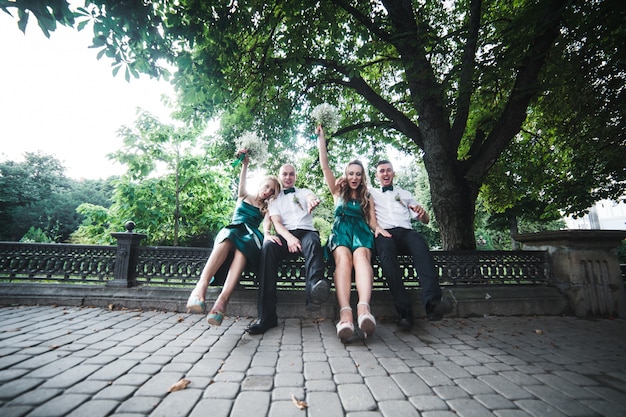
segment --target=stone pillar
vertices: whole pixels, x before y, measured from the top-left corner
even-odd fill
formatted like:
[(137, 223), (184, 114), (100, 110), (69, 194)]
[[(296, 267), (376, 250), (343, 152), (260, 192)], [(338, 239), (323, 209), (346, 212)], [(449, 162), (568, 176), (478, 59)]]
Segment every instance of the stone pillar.
[(524, 244), (524, 250), (547, 250), (550, 256), (553, 284), (562, 290), (567, 296), (574, 314), (579, 317), (592, 316), (603, 316), (626, 317), (626, 296), (617, 253), (617, 248), (626, 236), (626, 231), (592, 230), (562, 230), (518, 235), (513, 238)]
[(125, 224), (126, 232), (110, 233), (117, 241), (117, 249), (115, 262), (114, 277), (112, 281), (107, 282), (106, 286), (131, 287), (137, 286), (136, 278), (137, 274), (136, 267), (137, 266), (139, 243), (148, 235), (131, 232), (135, 227), (135, 223), (130, 221)]

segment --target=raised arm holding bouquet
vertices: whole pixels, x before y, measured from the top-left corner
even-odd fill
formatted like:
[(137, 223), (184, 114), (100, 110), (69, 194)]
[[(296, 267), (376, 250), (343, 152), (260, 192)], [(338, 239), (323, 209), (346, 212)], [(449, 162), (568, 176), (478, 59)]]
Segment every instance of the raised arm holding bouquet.
[(374, 203), (370, 196), (366, 174), (363, 164), (357, 160), (349, 162), (340, 178), (336, 179), (329, 165), (324, 130), (320, 124), (317, 130), (320, 163), (325, 180), (334, 199), (335, 207), (335, 218), (327, 246), (332, 253), (335, 264), (334, 279), (337, 298), (340, 309), (339, 321), (336, 326), (337, 336), (344, 342), (354, 334), (353, 313), (350, 304), (350, 296), (353, 271), (358, 295), (357, 312), (358, 317), (357, 322), (365, 337), (371, 336), (375, 332), (376, 321), (370, 310), (370, 303), (373, 281), (373, 271), (371, 262), (372, 252), (374, 248), (374, 238), (380, 234), (389, 235), (377, 225)]
[(264, 178), (255, 194), (248, 194), (246, 190), (247, 169), (251, 152), (246, 148), (240, 148), (239, 154), (243, 154), (238, 191), (238, 199), (231, 223), (220, 231), (215, 239), (213, 248), (196, 286), (192, 292), (187, 303), (187, 311), (191, 313), (204, 313), (206, 308), (205, 295), (210, 282), (223, 286), (206, 319), (210, 325), (219, 326), (222, 322), (230, 297), (239, 282), (241, 275), (246, 268), (256, 272), (258, 267), (263, 236), (259, 229), (261, 222), (268, 225), (270, 221), (267, 213), (268, 203), (282, 190), (277, 177), (268, 176)]
[(267, 159), (268, 151), (267, 143), (263, 141), (258, 135), (253, 132), (246, 132), (236, 140), (236, 145), (239, 150), (236, 154), (236, 159), (230, 164), (234, 167), (238, 166), (243, 160), (247, 156), (251, 157), (257, 164), (261, 164)]

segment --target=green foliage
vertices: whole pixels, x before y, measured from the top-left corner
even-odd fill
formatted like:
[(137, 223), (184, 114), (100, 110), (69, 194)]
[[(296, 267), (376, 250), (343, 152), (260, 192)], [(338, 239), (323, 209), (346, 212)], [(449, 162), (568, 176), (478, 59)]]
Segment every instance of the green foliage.
[(72, 233), (70, 242), (76, 244), (85, 244), (106, 245), (115, 244), (115, 239), (109, 234), (112, 232), (118, 232), (123, 230), (123, 226), (118, 223), (111, 223), (109, 212), (107, 208), (97, 205), (88, 203), (84, 203), (77, 207), (76, 211), (83, 216), (83, 220), (75, 232)]
[(17, 10), (18, 22), (18, 27), (24, 34), (31, 14), (35, 17), (40, 28), (46, 37), (50, 37), (50, 33), (56, 29), (58, 22), (64, 25), (73, 26), (75, 22), (74, 17), (74, 13), (70, 10), (68, 0), (48, 0), (44, 1), (22, 0), (0, 0), (0, 9), (12, 15), (13, 8)]
[[(24, 162), (6, 161), (0, 163), (0, 240), (17, 241), (34, 223), (30, 221), (36, 214), (43, 218), (44, 223), (50, 223), (49, 215), (41, 216), (41, 211), (36, 210), (37, 205), (42, 208), (43, 203), (52, 197), (68, 191), (69, 185), (68, 181), (64, 174), (64, 168), (59, 160), (52, 156), (39, 153), (24, 153)], [(27, 220), (22, 215), (28, 215)]]
[(56, 240), (47, 233), (41, 229), (35, 228), (31, 226), (24, 236), (20, 240), (20, 242), (27, 243), (54, 243)]
[[(495, 212), (510, 209), (539, 210), (545, 218), (551, 218), (559, 209), (574, 213), (600, 197), (614, 196), (624, 186), (624, 47), (624, 9), (617, 0), (421, 1), (396, 0), (360, 2), (333, 1), (297, 2), (248, 0), (180, 1), (89, 0), (79, 11), (78, 25), (93, 21), (95, 48), (112, 61), (115, 74), (123, 67), (126, 78), (143, 73), (158, 77), (168, 75), (168, 63), (178, 68), (172, 77), (182, 106), (178, 114), (199, 127), (206, 119), (221, 115), (224, 140), (228, 145), (245, 130), (262, 132), (272, 154), (288, 161), (303, 134), (305, 138), (313, 129), (310, 110), (320, 103), (330, 103), (340, 110), (341, 124), (330, 143), (329, 154), (339, 170), (353, 153), (379, 155), (386, 145), (422, 156), (429, 179), (432, 208), (437, 219), (443, 247), (450, 249), (474, 249), (475, 202), (485, 181), (489, 208)], [(533, 154), (529, 162), (525, 158), (532, 137), (540, 137), (544, 150), (551, 142), (555, 159)], [(533, 167), (544, 167), (540, 175), (559, 172), (554, 187), (531, 173)], [(138, 157), (135, 173), (141, 174), (150, 167)], [(531, 133), (527, 139), (517, 135), (522, 129)], [(26, 9), (26, 2), (17, 2), (18, 11)], [(519, 147), (504, 153), (515, 140)]]
[(208, 142), (207, 138), (200, 138), (200, 128), (180, 127), (164, 124), (147, 112), (139, 112), (134, 128), (122, 127), (119, 132), (123, 139), (124, 147), (109, 156), (128, 167), (126, 174), (114, 182), (113, 203), (109, 211), (109, 221), (119, 227), (129, 220), (136, 222), (138, 232), (149, 235), (144, 243), (159, 245), (186, 245), (201, 239), (208, 245), (211, 234), (225, 225), (233, 210), (234, 190), (231, 177), (224, 175), (224, 168), (201, 149), (211, 149), (209, 145), (201, 146), (197, 141)]

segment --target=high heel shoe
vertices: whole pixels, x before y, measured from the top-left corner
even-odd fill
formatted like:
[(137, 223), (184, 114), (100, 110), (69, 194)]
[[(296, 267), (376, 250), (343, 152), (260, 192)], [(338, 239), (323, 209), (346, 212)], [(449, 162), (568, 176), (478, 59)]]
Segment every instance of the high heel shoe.
[[(365, 338), (369, 337), (369, 336), (373, 335), (376, 327), (376, 321), (373, 315), (369, 312), (368, 313), (360, 314), (358, 317), (358, 324), (359, 328), (363, 331)], [(368, 303), (360, 302), (356, 305), (366, 305), (369, 311), (370, 307)]]
[(215, 326), (219, 326), (222, 324), (223, 318), (223, 313), (218, 311), (210, 312), (207, 316), (207, 321), (209, 325)]
[(186, 307), (187, 309), (187, 313), (200, 314), (204, 314), (206, 308), (206, 304), (205, 301), (199, 299), (199, 297), (193, 294), (189, 297)]
[[(351, 337), (354, 333), (354, 326), (352, 321), (339, 321), (336, 326), (337, 330), (337, 335), (340, 340), (345, 343), (345, 341)], [(340, 309), (340, 316), (342, 311), (352, 311), (352, 307), (344, 307)]]

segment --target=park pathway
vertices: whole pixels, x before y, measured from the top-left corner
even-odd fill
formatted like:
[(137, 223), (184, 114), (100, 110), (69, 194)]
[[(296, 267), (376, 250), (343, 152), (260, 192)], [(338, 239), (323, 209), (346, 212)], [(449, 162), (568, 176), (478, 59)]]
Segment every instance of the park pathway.
[[(254, 318), (227, 317), (221, 327), (209, 327), (202, 316), (168, 312), (44, 306), (0, 307), (0, 416), (5, 417), (204, 416), (267, 417), (399, 417), (486, 417), (557, 417), (626, 416), (626, 319), (580, 319), (572, 317), (485, 317), (466, 319), (446, 319), (435, 324), (419, 319), (411, 332), (400, 331), (392, 321), (381, 319), (375, 335), (365, 341), (357, 336), (346, 345), (337, 340), (332, 320), (280, 319), (279, 326), (260, 336), (250, 336), (243, 330)], [(189, 382), (185, 389), (168, 392), (181, 379)]]

